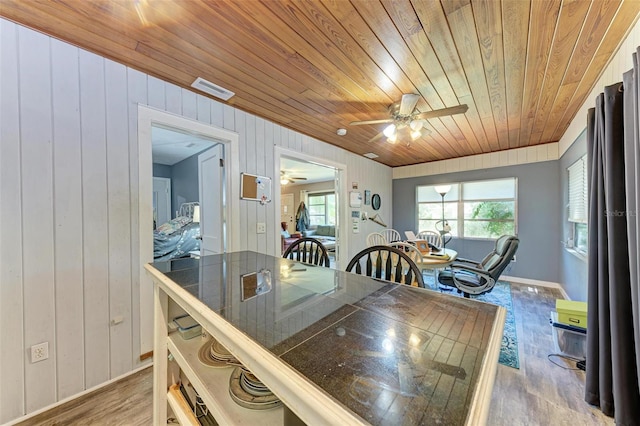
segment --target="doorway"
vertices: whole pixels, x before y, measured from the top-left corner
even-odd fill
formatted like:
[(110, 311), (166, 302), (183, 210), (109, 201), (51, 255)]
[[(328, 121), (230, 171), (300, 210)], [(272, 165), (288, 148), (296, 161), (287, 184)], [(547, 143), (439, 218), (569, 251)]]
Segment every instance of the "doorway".
[[(229, 177), (239, 171), (238, 137), (237, 133), (162, 111), (139, 105), (138, 110), (138, 197), (139, 289), (140, 354), (149, 353), (153, 348), (153, 285), (144, 268), (145, 263), (153, 262), (153, 155), (152, 134), (155, 128), (169, 129), (186, 135), (197, 136), (220, 146), (221, 154), (225, 156), (224, 167), (219, 171), (220, 219), (221, 251), (232, 251), (239, 246), (238, 220), (229, 213), (237, 210), (239, 202), (234, 198), (227, 195), (240, 189)], [(176, 197), (176, 183), (174, 179), (173, 186), (175, 203), (185, 202)]]
[[(330, 253), (332, 267), (337, 269), (346, 266), (348, 253), (347, 224), (349, 223), (347, 207), (341, 200), (345, 199), (346, 190), (343, 177), (346, 173), (346, 166), (335, 162), (310, 156), (282, 148), (275, 147), (276, 168), (275, 175), (280, 177), (276, 182), (276, 187), (274, 193), (277, 202), (280, 207), (280, 214), (278, 218), (278, 230), (281, 222), (285, 222), (290, 233), (297, 232), (300, 226), (296, 222), (297, 211), (303, 201), (309, 213), (310, 229), (304, 231), (321, 240)], [(315, 234), (321, 228), (327, 235)], [(278, 242), (277, 254), (281, 251), (280, 240)]]
[(157, 192), (156, 187), (161, 179), (174, 183), (170, 202), (171, 206), (168, 220), (159, 220), (154, 216), (158, 226), (184, 213), (193, 212), (193, 208), (182, 208), (197, 203), (199, 210), (198, 219), (181, 228), (186, 231), (180, 241), (172, 239), (176, 243), (175, 248), (166, 243), (162, 243), (162, 253), (154, 252), (154, 256), (162, 255), (161, 260), (169, 260), (176, 257), (184, 256), (184, 252), (188, 250), (193, 253), (212, 254), (224, 252), (222, 197), (223, 191), (222, 167), (224, 156), (224, 144), (198, 134), (187, 133), (182, 130), (154, 124), (152, 128), (152, 142), (154, 214), (161, 210), (156, 207), (163, 195), (161, 187)]

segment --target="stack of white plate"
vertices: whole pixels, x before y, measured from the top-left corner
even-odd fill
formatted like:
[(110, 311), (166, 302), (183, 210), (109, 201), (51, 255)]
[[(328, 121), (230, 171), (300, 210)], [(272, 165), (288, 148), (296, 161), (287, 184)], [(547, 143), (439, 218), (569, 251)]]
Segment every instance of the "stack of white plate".
[(246, 408), (259, 410), (275, 408), (282, 405), (281, 400), (275, 395), (254, 375), (250, 371), (243, 367), (238, 367), (231, 373), (229, 391), (232, 398), (237, 404)]
[(200, 349), (198, 355), (199, 361), (208, 366), (220, 368), (235, 366), (241, 366), (240, 362), (221, 344), (217, 340), (212, 338), (203, 345)]

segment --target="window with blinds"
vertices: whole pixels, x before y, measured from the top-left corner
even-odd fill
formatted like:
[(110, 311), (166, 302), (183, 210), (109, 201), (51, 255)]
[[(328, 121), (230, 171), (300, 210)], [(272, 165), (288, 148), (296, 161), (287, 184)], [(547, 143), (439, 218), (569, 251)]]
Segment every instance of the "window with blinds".
[(579, 159), (568, 168), (569, 184), (569, 215), (568, 219), (570, 222), (583, 223), (587, 223), (587, 160), (586, 155)]

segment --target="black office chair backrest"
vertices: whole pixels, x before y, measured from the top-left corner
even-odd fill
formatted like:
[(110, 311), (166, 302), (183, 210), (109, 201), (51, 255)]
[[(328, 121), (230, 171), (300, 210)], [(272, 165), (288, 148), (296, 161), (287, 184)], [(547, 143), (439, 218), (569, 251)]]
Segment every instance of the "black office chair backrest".
[(402, 284), (413, 285), (420, 287), (424, 287), (424, 281), (420, 269), (404, 251), (394, 247), (382, 245), (376, 245), (365, 249), (355, 255), (346, 267), (346, 271), (394, 282)]
[(321, 266), (330, 267), (330, 260), (326, 249), (322, 243), (316, 239), (309, 237), (303, 237), (293, 242), (284, 252), (283, 257), (305, 263)]
[(519, 240), (516, 236), (508, 235), (503, 235), (496, 240), (495, 246), (493, 252), (489, 253), (480, 263), (481, 268), (483, 269), (496, 281), (512, 260), (517, 250), (519, 244)]

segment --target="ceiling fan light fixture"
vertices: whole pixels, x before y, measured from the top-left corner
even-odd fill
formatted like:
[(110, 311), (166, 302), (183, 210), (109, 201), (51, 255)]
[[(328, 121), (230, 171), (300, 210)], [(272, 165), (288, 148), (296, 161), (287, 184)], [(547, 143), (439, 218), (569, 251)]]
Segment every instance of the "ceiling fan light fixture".
[(412, 120), (410, 123), (410, 128), (414, 131), (419, 131), (422, 129), (424, 122), (423, 124), (423, 120)]
[(413, 130), (410, 135), (411, 135), (412, 140), (415, 140), (422, 136), (422, 132), (419, 130)]
[(386, 127), (383, 131), (383, 133), (387, 138), (391, 138), (391, 137), (396, 135), (396, 125), (394, 124), (390, 124), (390, 125)]
[(288, 183), (289, 182), (287, 178), (281, 178), (280, 182), (282, 186), (283, 185), (287, 185)]
[(388, 136), (387, 141), (387, 142), (391, 144), (395, 144), (397, 141), (397, 133), (393, 133), (392, 135)]

